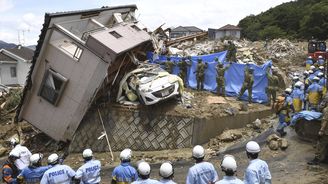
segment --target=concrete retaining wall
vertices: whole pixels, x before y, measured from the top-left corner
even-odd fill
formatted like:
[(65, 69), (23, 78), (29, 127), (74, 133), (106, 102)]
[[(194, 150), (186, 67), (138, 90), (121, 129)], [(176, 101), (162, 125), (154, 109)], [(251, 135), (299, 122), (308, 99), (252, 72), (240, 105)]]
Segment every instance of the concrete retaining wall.
[[(123, 108), (110, 106), (111, 107), (100, 108), (101, 115), (113, 150), (120, 151), (127, 147), (136, 150), (144, 151), (149, 150), (175, 149), (189, 147), (198, 144), (203, 144), (227, 129), (240, 128), (253, 121), (258, 118), (264, 118), (271, 114), (271, 111), (267, 109), (251, 112), (238, 114), (235, 116), (225, 116), (218, 119), (202, 119), (172, 115), (167, 115), (163, 112), (159, 112), (151, 109), (144, 110)], [(71, 152), (79, 152), (86, 148), (90, 148), (96, 151), (107, 151), (108, 147), (105, 139), (99, 140), (97, 139), (103, 131), (102, 126), (97, 109), (92, 109), (87, 112), (74, 136), (70, 146)]]

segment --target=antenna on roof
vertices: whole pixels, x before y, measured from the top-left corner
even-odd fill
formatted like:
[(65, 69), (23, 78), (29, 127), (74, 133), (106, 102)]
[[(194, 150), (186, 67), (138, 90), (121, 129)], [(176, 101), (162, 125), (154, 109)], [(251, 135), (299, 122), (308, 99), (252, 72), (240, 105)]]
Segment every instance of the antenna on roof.
[(30, 32), (30, 30), (28, 29), (21, 29), (19, 30), (18, 31), (18, 44), (24, 46), (25, 44), (25, 32)]

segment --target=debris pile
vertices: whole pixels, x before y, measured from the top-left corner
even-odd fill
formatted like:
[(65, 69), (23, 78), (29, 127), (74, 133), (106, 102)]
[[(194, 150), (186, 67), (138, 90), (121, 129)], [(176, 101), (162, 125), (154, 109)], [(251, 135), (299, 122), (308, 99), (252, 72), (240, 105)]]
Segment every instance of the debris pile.
[(270, 55), (271, 58), (281, 59), (286, 57), (297, 56), (302, 54), (302, 50), (298, 47), (296, 46), (290, 41), (286, 39), (274, 39), (276, 40), (272, 40), (267, 46), (267, 50)]
[(267, 140), (267, 144), (270, 149), (275, 151), (279, 149), (284, 150), (288, 148), (288, 143), (287, 139), (279, 137), (279, 136), (275, 134), (270, 134), (272, 135), (268, 136)]

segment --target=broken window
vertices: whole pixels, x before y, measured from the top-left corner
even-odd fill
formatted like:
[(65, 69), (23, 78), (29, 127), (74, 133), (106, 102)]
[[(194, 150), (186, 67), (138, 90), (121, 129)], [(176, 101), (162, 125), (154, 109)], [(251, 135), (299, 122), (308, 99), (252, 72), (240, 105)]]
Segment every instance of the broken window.
[(17, 74), (16, 67), (10, 67), (11, 78), (12, 77), (13, 78), (17, 77)]
[(75, 43), (65, 40), (64, 39), (63, 44), (60, 44), (59, 47), (66, 51), (66, 53), (70, 54), (74, 59), (79, 60), (79, 59), (82, 54), (83, 49), (75, 44)]
[(123, 36), (121, 35), (115, 31), (112, 31), (108, 33), (112, 34), (111, 35), (118, 39), (119, 38)]
[(60, 97), (61, 97), (65, 86), (68, 80), (65, 77), (51, 69), (49, 69), (45, 74), (42, 82), (41, 87), (39, 91), (39, 96), (40, 96), (52, 104), (56, 106), (59, 101)]

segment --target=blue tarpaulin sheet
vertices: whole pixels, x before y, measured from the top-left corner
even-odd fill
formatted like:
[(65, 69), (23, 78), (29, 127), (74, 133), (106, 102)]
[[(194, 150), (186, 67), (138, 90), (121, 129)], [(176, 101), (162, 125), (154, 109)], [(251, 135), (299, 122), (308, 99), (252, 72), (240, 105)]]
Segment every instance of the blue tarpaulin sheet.
[[(197, 85), (196, 75), (194, 73), (197, 67), (197, 59), (200, 58), (205, 62), (208, 63), (208, 67), (205, 71), (204, 89), (213, 92), (217, 91), (217, 87), (216, 78), (217, 74), (216, 70), (217, 62), (213, 60), (218, 57), (219, 61), (224, 63), (225, 67), (229, 66), (229, 63), (225, 62), (227, 51), (216, 53), (206, 55), (192, 56), (191, 67), (188, 68), (187, 81), (187, 85), (191, 88), (196, 89)], [(253, 102), (262, 103), (267, 103), (267, 96), (265, 92), (266, 87), (268, 82), (266, 72), (267, 67), (272, 65), (272, 61), (268, 61), (261, 66), (250, 64), (248, 65), (254, 69), (254, 79), (252, 99)], [(247, 64), (232, 63), (229, 69), (225, 73), (225, 87), (227, 96), (237, 96), (242, 86), (244, 79), (244, 70)], [(160, 55), (160, 56), (153, 55), (152, 53), (148, 53), (147, 57), (150, 63), (161, 63), (167, 61), (167, 56)], [(176, 64), (182, 57), (174, 56), (170, 56), (171, 60)], [(176, 65), (173, 70), (173, 74), (179, 74), (179, 69), (177, 65)], [(248, 96), (247, 89), (241, 99), (246, 100)]]
[(320, 120), (322, 115), (323, 114), (319, 112), (309, 111), (301, 111), (301, 112), (294, 114), (291, 121), (291, 125), (295, 125), (297, 121), (297, 120), (301, 119), (305, 119), (309, 121), (314, 120)]

